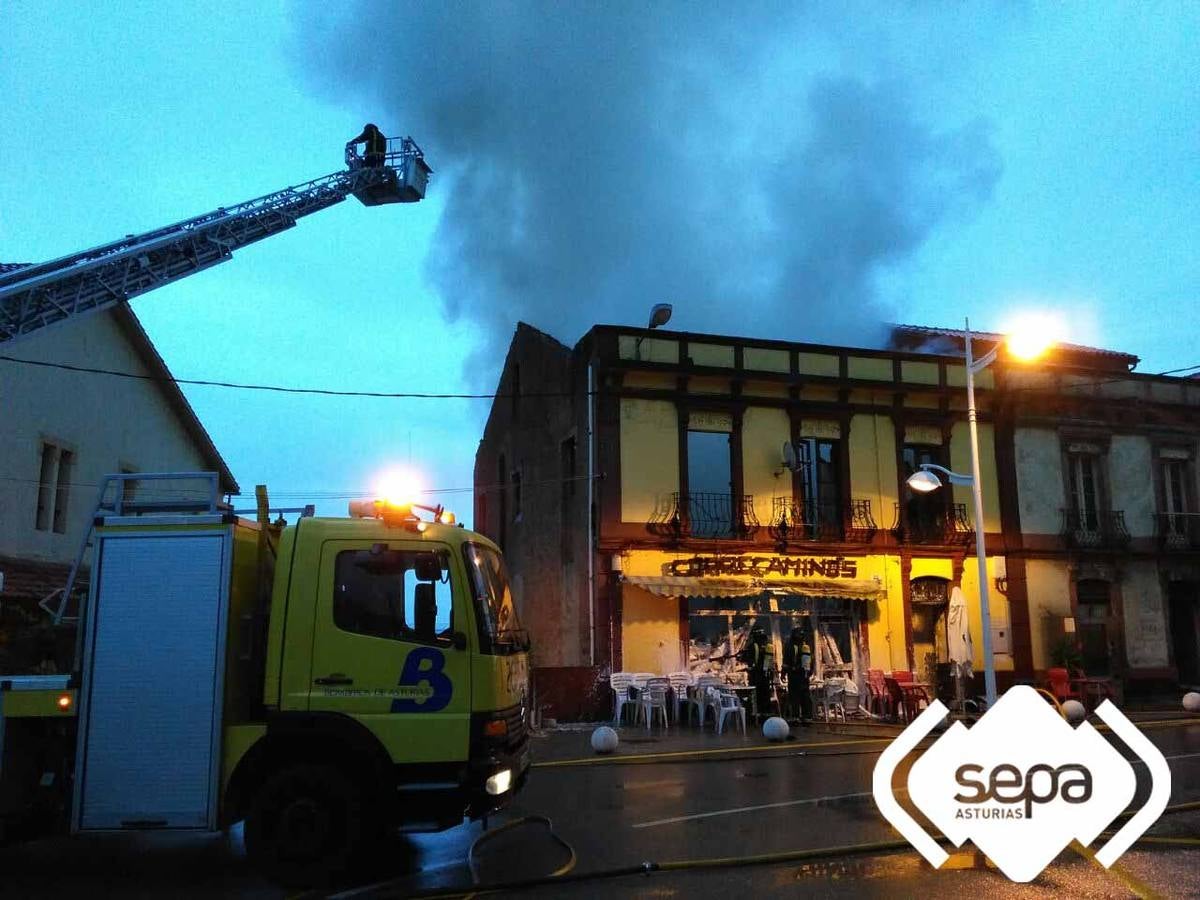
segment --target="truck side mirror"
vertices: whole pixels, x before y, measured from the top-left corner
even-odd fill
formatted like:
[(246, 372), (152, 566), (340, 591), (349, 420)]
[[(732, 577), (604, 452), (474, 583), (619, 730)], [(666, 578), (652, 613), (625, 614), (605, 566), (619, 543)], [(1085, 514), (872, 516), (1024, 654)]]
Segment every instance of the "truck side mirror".
[(435, 639), (437, 606), (434, 584), (426, 582), (416, 584), (414, 592), (414, 619), (413, 628), (419, 639), (426, 640), (431, 640)]
[(453, 646), (456, 650), (463, 651), (468, 648), (468, 642), (467, 635), (460, 631), (455, 631), (452, 636), (452, 640)]

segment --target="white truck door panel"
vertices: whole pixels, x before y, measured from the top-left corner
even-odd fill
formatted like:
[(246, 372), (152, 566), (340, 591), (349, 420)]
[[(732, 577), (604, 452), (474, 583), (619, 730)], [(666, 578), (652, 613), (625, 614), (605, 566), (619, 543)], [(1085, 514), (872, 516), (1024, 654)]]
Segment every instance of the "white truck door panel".
[(86, 628), (73, 828), (78, 831), (145, 828), (208, 829), (216, 826), (226, 616), (231, 544), (229, 527), (172, 531), (107, 529), (98, 531)]

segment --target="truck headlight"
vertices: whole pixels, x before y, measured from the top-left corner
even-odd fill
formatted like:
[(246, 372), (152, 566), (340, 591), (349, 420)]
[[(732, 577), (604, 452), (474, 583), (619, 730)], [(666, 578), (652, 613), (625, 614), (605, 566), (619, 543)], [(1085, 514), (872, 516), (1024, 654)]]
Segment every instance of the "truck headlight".
[(500, 795), (508, 791), (511, 786), (512, 778), (512, 773), (510, 769), (504, 769), (489, 777), (485, 784), (486, 791), (489, 795), (496, 796)]

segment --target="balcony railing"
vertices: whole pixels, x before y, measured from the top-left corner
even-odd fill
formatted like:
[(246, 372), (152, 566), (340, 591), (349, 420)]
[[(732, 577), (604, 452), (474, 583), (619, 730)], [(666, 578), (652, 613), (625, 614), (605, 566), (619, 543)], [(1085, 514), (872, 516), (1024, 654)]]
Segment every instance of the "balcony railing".
[(1200, 549), (1200, 513), (1160, 513), (1155, 516), (1156, 532), (1161, 548), (1168, 551), (1196, 550)]
[(1123, 510), (1081, 510), (1080, 509), (1061, 509), (1063, 520), (1062, 537), (1068, 546), (1077, 549), (1122, 549), (1130, 543), (1130, 535), (1125, 525)]
[(646, 527), (653, 534), (676, 540), (685, 538), (708, 539), (750, 539), (760, 526), (754, 512), (752, 495), (740, 496), (703, 492), (683, 494), (675, 492), (662, 496), (655, 512)]
[(769, 530), (774, 538), (783, 543), (794, 541), (870, 541), (876, 530), (869, 500), (854, 500), (845, 508), (838, 502), (804, 502), (785, 497), (774, 497), (772, 503), (772, 514)]
[(965, 503), (940, 504), (917, 502), (909, 502), (903, 511), (899, 502), (894, 504), (895, 516), (892, 531), (898, 540), (907, 543), (956, 545), (970, 543), (974, 538), (975, 532)]

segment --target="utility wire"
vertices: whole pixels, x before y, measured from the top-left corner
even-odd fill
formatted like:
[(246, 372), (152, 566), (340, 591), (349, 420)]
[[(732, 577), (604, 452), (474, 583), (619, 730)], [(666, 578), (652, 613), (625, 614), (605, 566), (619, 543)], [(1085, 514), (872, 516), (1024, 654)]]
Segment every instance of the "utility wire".
[[(309, 388), (221, 381), (215, 380), (166, 377), (69, 364), (23, 359), (0, 354), (0, 360), (23, 365), (136, 380), (181, 385), (202, 386), (268, 392), (327, 396), (396, 399), (497, 399), (513, 396), (499, 392), (485, 393), (398, 392), (347, 390), (324, 388)], [(576, 392), (561, 392), (521, 392), (519, 397), (565, 397), (574, 396)]]
[[(0, 354), (0, 361), (30, 366), (143, 381), (289, 394), (386, 399), (468, 399), (537, 398), (559, 398), (588, 395), (588, 391), (557, 391), (535, 392), (523, 391), (516, 395), (509, 393), (398, 392), (313, 388), (235, 382), (207, 379), (186, 379), (143, 374), (63, 363), (23, 359)], [(1141, 373), (1131, 372), (1119, 377), (1093, 381), (1081, 381), (1058, 385), (1028, 385), (1009, 388), (1000, 393), (1014, 393), (1020, 391), (1071, 391), (1076, 388), (1096, 387), (1130, 380), (1128, 376), (1142, 376), (1159, 377), (1200, 370), (1200, 363), (1158, 373)], [(742, 377), (753, 377), (741, 372)]]

